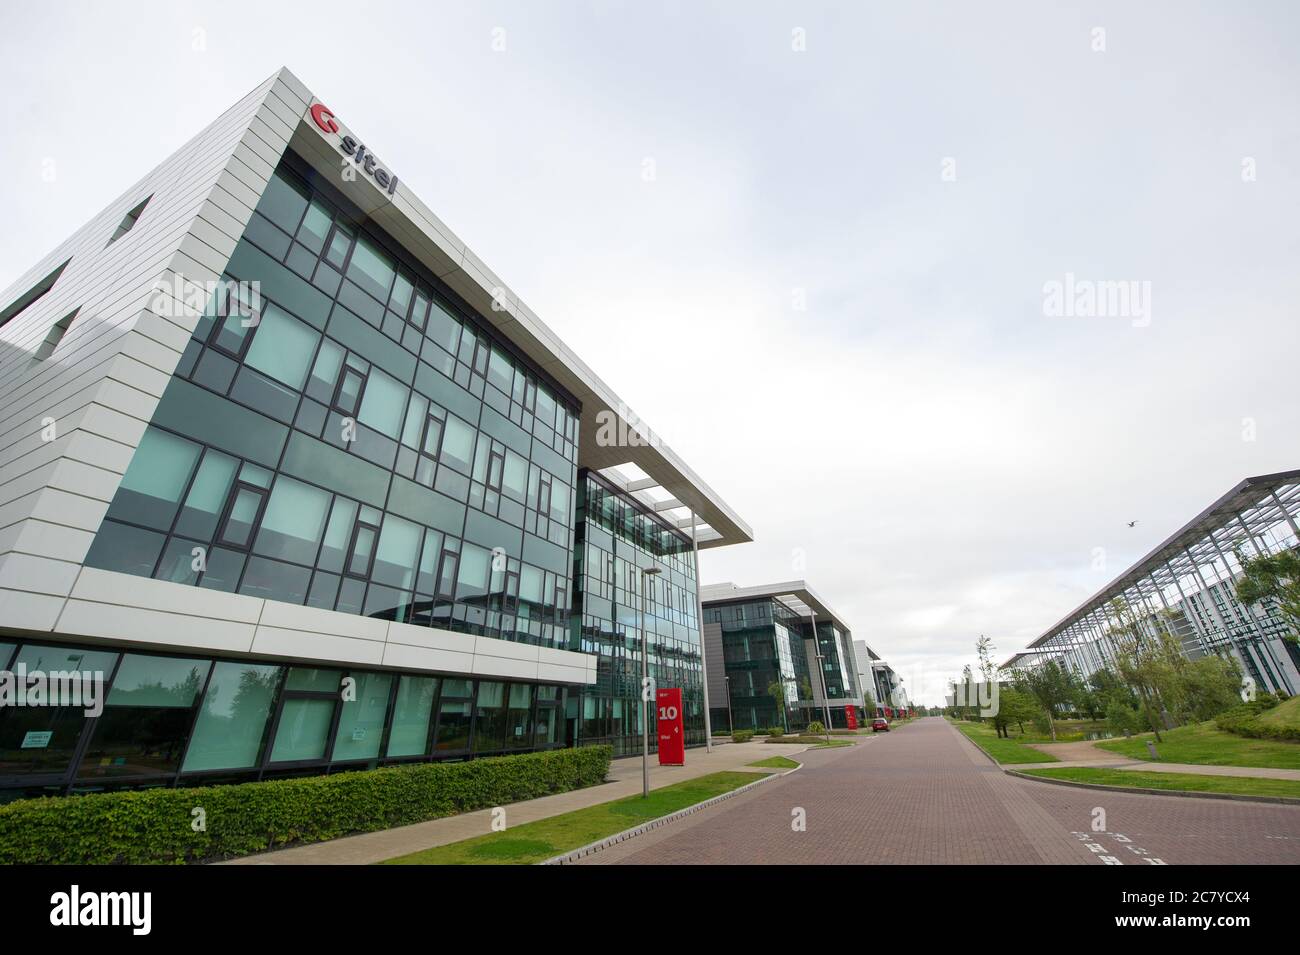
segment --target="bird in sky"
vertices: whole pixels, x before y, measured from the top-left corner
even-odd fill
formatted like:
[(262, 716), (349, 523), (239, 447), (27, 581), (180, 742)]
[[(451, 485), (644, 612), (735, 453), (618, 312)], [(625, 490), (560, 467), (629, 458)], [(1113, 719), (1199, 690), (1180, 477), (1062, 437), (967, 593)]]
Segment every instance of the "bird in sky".
[(1137, 520), (1133, 520), (1133, 521), (1128, 522), (1127, 527), (1131, 528), (1135, 527), (1138, 522)]

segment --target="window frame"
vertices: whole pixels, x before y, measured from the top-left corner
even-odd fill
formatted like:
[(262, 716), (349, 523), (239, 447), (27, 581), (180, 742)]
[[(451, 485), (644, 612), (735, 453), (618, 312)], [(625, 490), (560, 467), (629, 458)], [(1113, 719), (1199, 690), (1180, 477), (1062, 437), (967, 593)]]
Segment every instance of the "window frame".
[[(227, 499), (218, 524), (212, 547), (222, 547), (251, 554), (253, 544), (261, 527), (261, 523), (270, 495), (270, 489), (249, 483), (237, 473), (227, 494)], [(239, 545), (227, 538), (226, 532), (241, 489), (245, 489), (259, 496), (259, 502), (253, 518), (250, 522), (248, 537), (245, 543)]]

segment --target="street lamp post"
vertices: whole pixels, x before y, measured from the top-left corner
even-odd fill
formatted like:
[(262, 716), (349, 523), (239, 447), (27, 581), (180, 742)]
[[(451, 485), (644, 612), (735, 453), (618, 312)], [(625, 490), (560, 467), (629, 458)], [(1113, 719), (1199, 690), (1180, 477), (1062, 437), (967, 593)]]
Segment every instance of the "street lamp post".
[(825, 720), (824, 729), (827, 740), (829, 743), (830, 713), (824, 667), (824, 658), (819, 649), (815, 655), (818, 668), (821, 673), (821, 678), (823, 693), (824, 712)]
[(730, 689), (730, 676), (724, 676), (724, 681), (726, 690), (727, 700), (728, 716), (729, 732), (734, 735), (734, 723), (732, 711), (732, 707)]
[(824, 658), (820, 650), (820, 643), (817, 632), (816, 611), (809, 605), (809, 610), (812, 623), (812, 633), (816, 658), (821, 679), (823, 694), (823, 704), (825, 721), (824, 725), (828, 742), (831, 723), (828, 693), (824, 664)]
[(646, 627), (646, 604), (647, 578), (657, 575), (661, 572), (656, 566), (641, 569), (641, 632), (642, 636), (641, 647), (642, 677), (643, 769), (643, 798), (649, 798), (649, 764), (648, 760), (649, 748), (648, 743), (651, 700), (647, 699), (648, 677), (648, 633)]

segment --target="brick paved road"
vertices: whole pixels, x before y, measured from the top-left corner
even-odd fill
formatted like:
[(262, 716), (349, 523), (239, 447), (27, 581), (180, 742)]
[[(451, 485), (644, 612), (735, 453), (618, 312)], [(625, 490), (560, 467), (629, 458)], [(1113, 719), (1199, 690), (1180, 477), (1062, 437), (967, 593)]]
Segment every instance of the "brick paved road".
[[(756, 864), (952, 863), (1105, 864), (1275, 863), (1300, 864), (1300, 807), (1191, 798), (1099, 792), (1008, 777), (944, 720), (933, 717), (869, 739), (853, 747), (800, 753), (803, 769), (680, 821), (591, 856), (589, 864), (634, 863), (657, 864), (723, 863)], [(1093, 808), (1106, 809), (1106, 832), (1092, 833)], [(794, 831), (792, 812), (799, 807), (806, 813), (806, 831)]]

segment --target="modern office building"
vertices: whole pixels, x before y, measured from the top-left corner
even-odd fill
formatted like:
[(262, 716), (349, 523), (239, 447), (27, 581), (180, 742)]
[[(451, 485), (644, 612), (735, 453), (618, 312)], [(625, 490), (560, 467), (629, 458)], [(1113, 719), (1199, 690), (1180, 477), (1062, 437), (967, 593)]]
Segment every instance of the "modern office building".
[(867, 715), (892, 717), (911, 708), (902, 679), (887, 662), (882, 659), (862, 640), (853, 640), (853, 648), (858, 686), (868, 688), (876, 702), (875, 712)]
[(704, 626), (703, 634), (714, 728), (759, 729), (780, 726), (800, 730), (815, 720), (837, 727), (847, 727), (846, 707), (854, 707), (856, 717), (863, 717), (863, 698), (858, 689), (852, 637), (848, 625), (803, 580), (743, 588), (731, 583), (707, 585), (701, 589)]
[(703, 741), (707, 717), (699, 625), (697, 549), (751, 540), (750, 528), (407, 188), (401, 158), (373, 148), (286, 70), (277, 72), (0, 294), (0, 672), (102, 674), (106, 696), (101, 713), (74, 705), (0, 706), (0, 795), (239, 780), (603, 742), (631, 752), (640, 732), (638, 692), (644, 634), (658, 685), (684, 688), (692, 741)]
[[(1242, 572), (1242, 560), (1300, 547), (1300, 470), (1246, 478), (1003, 665), (1007, 668), (1031, 667), (1053, 658), (1084, 678), (1111, 664), (1114, 654), (1113, 627), (1135, 624), (1152, 638), (1165, 628), (1179, 640), (1187, 657), (1194, 659), (1212, 653), (1233, 657), (1258, 689), (1294, 695), (1300, 688), (1300, 649), (1276, 602), (1270, 599), (1249, 607), (1237, 598), (1235, 585)], [(1117, 619), (1116, 600), (1121, 602), (1124, 621)]]

